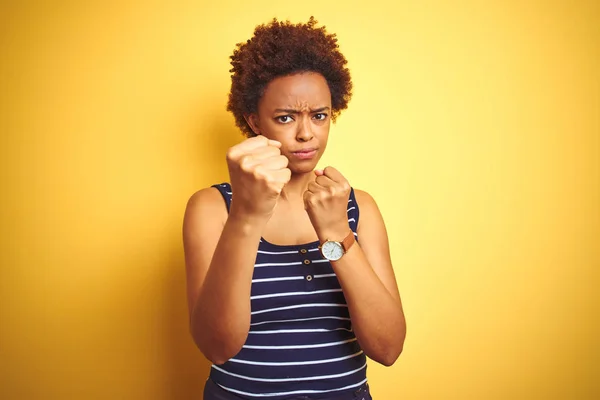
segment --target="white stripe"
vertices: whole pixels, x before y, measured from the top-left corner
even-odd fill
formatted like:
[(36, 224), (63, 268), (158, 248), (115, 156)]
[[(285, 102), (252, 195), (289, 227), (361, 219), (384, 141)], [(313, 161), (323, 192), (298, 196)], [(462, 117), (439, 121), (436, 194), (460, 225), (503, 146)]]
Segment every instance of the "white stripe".
[(295, 322), (308, 321), (315, 320), (330, 319), (339, 320), (350, 321), (350, 318), (343, 317), (329, 316), (325, 316), (323, 317), (314, 317), (299, 319), (277, 320), (271, 321), (267, 321), (252, 323), (249, 325), (254, 326), (255, 326), (274, 323), (291, 322)]
[[(277, 255), (286, 254), (301, 254), (299, 250), (289, 251), (285, 251), (275, 252), (259, 250), (257, 252), (261, 254)], [(307, 252), (312, 252), (320, 250), (317, 248), (311, 248), (313, 249), (308, 249)], [(303, 246), (299, 246), (297, 247), (301, 247)]]
[(300, 254), (300, 252), (296, 250), (292, 251), (267, 251), (259, 250), (258, 252), (261, 254)]
[(354, 236), (358, 237), (358, 235), (355, 231), (354, 234)]
[[(286, 254), (301, 254), (299, 250), (289, 251), (285, 251), (275, 252), (259, 250), (257, 252), (261, 254), (277, 255)], [(312, 252), (320, 250), (317, 248), (311, 248), (313, 249), (307, 249), (307, 252)], [(298, 247), (303, 247), (299, 245), (298, 245)]]
[[(302, 262), (291, 262), (289, 263), (265, 263), (255, 264), (254, 267), (257, 268), (264, 267), (279, 266), (283, 266), (300, 265), (304, 263)], [(326, 263), (330, 261), (326, 259), (318, 259), (316, 260), (310, 260), (311, 264)]]
[(360, 371), (365, 368), (366, 368), (367, 364), (366, 363), (359, 368), (346, 372), (338, 374), (316, 376), (308, 377), (286, 378), (273, 379), (263, 378), (258, 378), (250, 377), (233, 373), (225, 370), (215, 365), (211, 367), (223, 373), (242, 379), (254, 381), (265, 382), (289, 382), (306, 381), (319, 380), (332, 379), (347, 376)]
[[(292, 277), (283, 277), (271, 278), (253, 279), (252, 282), (253, 283), (269, 282), (278, 281), (299, 280), (302, 280), (306, 278), (303, 276), (294, 276)], [(316, 274), (314, 277), (317, 278)]]
[(338, 391), (359, 387), (368, 381), (365, 379), (357, 384), (350, 385), (340, 388), (319, 391), (315, 390), (303, 390), (287, 392), (267, 393), (261, 393), (261, 394), (245, 392), (229, 388), (225, 386), (217, 384), (224, 389), (235, 393), (253, 397), (269, 397), (286, 395), (297, 394), (323, 393)]
[(232, 192), (226, 192), (227, 194), (232, 195)]
[(243, 345), (243, 348), (250, 349), (276, 349), (280, 350), (303, 349), (318, 348), (331, 347), (352, 342), (356, 341), (356, 338), (352, 338), (347, 340), (334, 342), (324, 343), (305, 345), (294, 345), (272, 346), (245, 345)]
[[(252, 282), (253, 283), (271, 282), (278, 281), (301, 280), (305, 280), (305, 276), (292, 276), (290, 277), (281, 277), (269, 278), (253, 279)], [(336, 277), (336, 276), (335, 272), (331, 274), (317, 274), (313, 275), (313, 278), (318, 279), (316, 278), (321, 278)]]
[(272, 266), (285, 266), (296, 265), (300, 265), (303, 263), (301, 262), (292, 262), (290, 263), (267, 263), (255, 264), (254, 267), (256, 268)]
[(269, 298), (290, 296), (309, 295), (326, 293), (341, 292), (343, 289), (328, 289), (326, 290), (321, 290), (309, 292), (287, 292), (270, 294), (262, 295), (251, 296), (250, 299), (253, 300)]
[(334, 273), (330, 274), (316, 274), (312, 276), (315, 278), (323, 278), (332, 277), (336, 277), (336, 274)]
[(285, 333), (301, 333), (324, 332), (332, 332), (342, 330), (349, 332), (352, 332), (352, 329), (342, 328), (337, 328), (333, 329), (287, 329), (277, 330), (255, 331), (249, 331), (248, 334), (264, 334)]
[(281, 254), (299, 254), (299, 251), (289, 251), (275, 252), (263, 251), (259, 250), (258, 253), (263, 254), (268, 254), (272, 255)]
[(350, 218), (349, 220), (348, 218), (348, 222), (356, 222), (354, 218)]
[(348, 307), (347, 304), (325, 303), (311, 303), (309, 304), (303, 304), (291, 306), (281, 307), (268, 309), (257, 311), (251, 312), (251, 315), (266, 313), (276, 311), (293, 309), (311, 307)]
[(305, 365), (309, 365), (322, 364), (334, 362), (341, 361), (355, 357), (360, 355), (364, 352), (362, 350), (358, 352), (351, 355), (331, 359), (317, 360), (309, 361), (287, 362), (259, 362), (243, 360), (232, 358), (228, 361), (237, 363), (253, 365), (276, 366), (284, 366)]
[(347, 208), (347, 212), (348, 212), (355, 209), (357, 207), (352, 207), (348, 209)]
[(352, 201), (352, 199), (350, 199), (349, 198), (348, 203), (351, 203)]

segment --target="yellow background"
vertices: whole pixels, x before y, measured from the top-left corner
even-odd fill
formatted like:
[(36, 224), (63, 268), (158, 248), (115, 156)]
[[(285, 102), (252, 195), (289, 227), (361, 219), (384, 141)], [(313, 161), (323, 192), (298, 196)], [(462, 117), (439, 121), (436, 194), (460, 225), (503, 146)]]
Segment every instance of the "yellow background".
[(219, 1), (123, 2), (86, 1), (21, 2), (3, 1), (0, 10), (0, 265), (0, 399), (199, 399), (209, 367), (188, 336), (181, 231), (182, 216), (187, 199), (195, 190), (228, 179), (223, 157), (227, 148), (242, 139), (225, 109), (229, 80), (229, 57), (236, 43), (249, 38), (255, 25), (275, 16), (305, 22), (311, 14), (338, 36), (354, 77), (354, 98), (333, 129), (329, 150), (323, 162), (339, 168), (354, 186), (369, 191), (379, 203), (388, 226), (395, 268), (409, 326), (404, 352), (392, 369), (370, 364), (369, 377), (376, 400), (417, 399), (591, 399), (600, 397), (599, 352), (600, 182), (600, 2), (594, 1), (428, 1), (292, 2), (257, 0), (249, 2)]

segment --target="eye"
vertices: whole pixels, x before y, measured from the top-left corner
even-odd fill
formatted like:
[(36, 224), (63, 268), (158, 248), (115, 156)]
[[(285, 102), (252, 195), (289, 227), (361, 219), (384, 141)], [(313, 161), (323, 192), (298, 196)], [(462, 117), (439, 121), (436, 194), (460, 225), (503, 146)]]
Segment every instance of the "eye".
[(290, 115), (283, 115), (275, 118), (276, 121), (280, 123), (286, 124), (294, 120), (292, 118)]
[(328, 115), (329, 114), (323, 113), (318, 113), (314, 115), (314, 118), (321, 121), (326, 119)]

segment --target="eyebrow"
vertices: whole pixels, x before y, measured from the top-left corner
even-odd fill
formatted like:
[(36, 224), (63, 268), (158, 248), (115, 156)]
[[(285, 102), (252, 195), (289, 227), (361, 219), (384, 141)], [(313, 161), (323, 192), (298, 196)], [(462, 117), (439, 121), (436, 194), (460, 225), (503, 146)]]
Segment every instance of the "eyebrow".
[[(290, 114), (297, 114), (301, 113), (301, 111), (296, 109), (275, 109), (275, 112), (282, 112)], [(330, 107), (324, 106), (326, 107), (321, 107), (316, 109), (312, 109), (311, 108), (310, 113), (316, 113), (328, 110), (330, 110)]]

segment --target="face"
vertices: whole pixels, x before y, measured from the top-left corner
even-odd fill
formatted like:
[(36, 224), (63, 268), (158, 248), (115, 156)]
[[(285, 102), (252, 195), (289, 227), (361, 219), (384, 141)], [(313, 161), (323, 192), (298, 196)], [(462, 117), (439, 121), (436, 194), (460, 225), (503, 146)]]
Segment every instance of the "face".
[(331, 95), (327, 82), (323, 76), (317, 73), (307, 72), (276, 78), (267, 85), (263, 96), (259, 102), (257, 114), (250, 115), (247, 120), (254, 132), (282, 143), (281, 151), (289, 160), (288, 168), (294, 173), (303, 173), (312, 171), (324, 152), (327, 144), (330, 125), (331, 105)]

